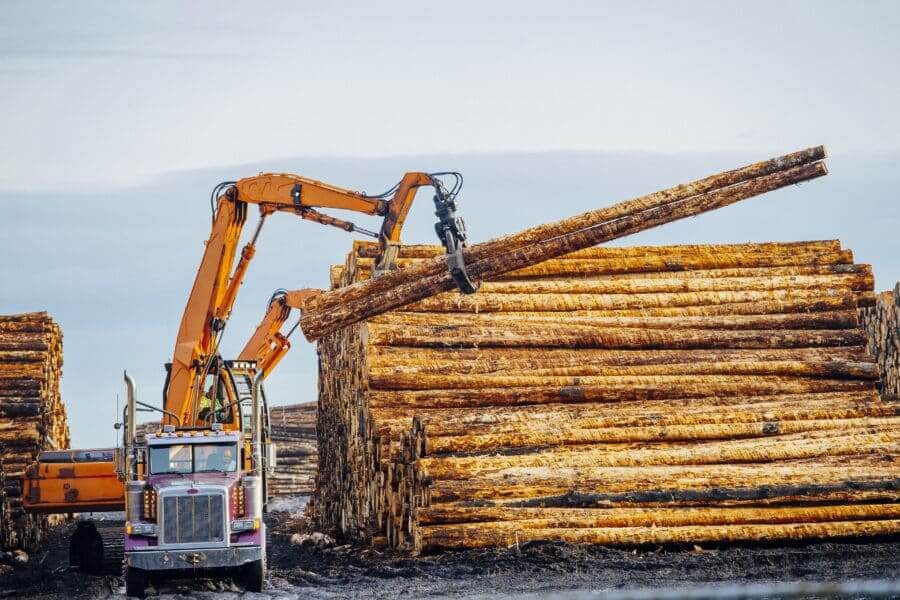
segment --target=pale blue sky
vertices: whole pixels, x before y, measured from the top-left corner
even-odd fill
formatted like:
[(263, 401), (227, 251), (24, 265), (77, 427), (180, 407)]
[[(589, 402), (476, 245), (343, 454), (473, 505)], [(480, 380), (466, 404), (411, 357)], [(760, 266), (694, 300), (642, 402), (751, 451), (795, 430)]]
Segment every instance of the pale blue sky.
[(562, 149), (679, 151), (752, 150), (766, 153), (823, 142), (835, 153), (892, 150), (900, 147), (898, 60), (900, 56), (900, 2), (711, 2), (495, 2), (458, 0), (453, 2), (30, 2), (4, 2), (0, 30), (0, 111), (4, 131), (0, 139), (0, 189), (35, 190), (90, 183), (128, 185), (174, 170), (233, 164), (290, 156), (376, 156), (424, 153)]
[[(342, 3), (337, 7), (306, 3), (156, 2), (152, 3), (4, 2), (0, 30), (0, 237), (7, 251), (0, 265), (0, 313), (47, 309), (62, 323), (65, 334), (64, 398), (69, 407), (75, 445), (112, 444), (115, 399), (125, 367), (137, 376), (144, 399), (159, 402), (163, 373), (209, 225), (208, 194), (216, 183), (270, 169), (292, 172), (371, 192), (386, 189), (406, 170), (461, 170), (467, 176), (460, 207), (477, 241), (750, 162), (824, 142), (830, 150), (829, 177), (689, 221), (649, 232), (621, 243), (679, 243), (841, 238), (861, 262), (873, 263), (880, 290), (900, 279), (900, 115), (900, 35), (900, 2), (482, 3)], [(227, 354), (236, 351), (261, 316), (272, 289), (327, 286), (328, 264), (341, 261), (351, 241), (346, 234), (277, 214), (267, 226), (223, 343)], [(276, 405), (315, 399), (316, 347), (299, 340), (267, 385)], [(407, 241), (433, 242), (431, 200), (423, 194), (404, 231)]]

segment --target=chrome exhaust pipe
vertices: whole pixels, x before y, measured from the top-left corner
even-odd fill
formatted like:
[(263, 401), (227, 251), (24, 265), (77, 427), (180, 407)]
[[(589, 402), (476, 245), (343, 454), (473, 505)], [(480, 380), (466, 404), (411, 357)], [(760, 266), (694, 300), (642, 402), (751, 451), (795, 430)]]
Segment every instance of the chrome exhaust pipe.
[(125, 470), (125, 474), (126, 480), (130, 480), (133, 476), (134, 446), (134, 441), (136, 434), (135, 410), (136, 400), (136, 384), (134, 379), (124, 371), (124, 376), (127, 392), (126, 422), (124, 434)]

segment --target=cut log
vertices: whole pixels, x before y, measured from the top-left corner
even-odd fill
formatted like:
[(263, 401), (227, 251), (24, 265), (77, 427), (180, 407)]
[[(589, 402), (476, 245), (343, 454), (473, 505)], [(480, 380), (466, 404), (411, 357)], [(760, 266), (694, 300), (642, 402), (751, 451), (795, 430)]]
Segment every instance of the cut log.
[[(477, 255), (478, 259), (467, 258), (471, 263), (467, 270), (473, 278), (489, 280), (497, 275), (546, 261), (553, 258), (676, 220), (693, 216), (789, 185), (826, 175), (827, 171), (820, 161), (769, 174), (677, 201), (643, 200), (629, 201), (597, 213), (619, 215), (613, 218), (595, 219), (597, 212), (573, 218), (562, 228), (558, 224), (535, 228), (537, 240), (525, 245), (500, 241), (488, 244), (491, 250)], [(456, 287), (448, 272), (426, 276), (402, 269), (397, 271), (401, 279), (383, 292), (377, 291), (384, 283), (373, 285), (376, 280), (359, 283), (358, 299), (350, 300), (339, 290), (323, 293), (305, 309), (301, 318), (301, 327), (307, 339), (314, 340), (329, 332), (378, 314), (427, 298)], [(642, 206), (641, 211), (635, 211), (631, 203)]]
[[(690, 183), (679, 185), (606, 208), (567, 219), (548, 225), (539, 226), (465, 249), (464, 258), (468, 265), (488, 257), (522, 248), (543, 240), (563, 235), (612, 220), (626, 217), (720, 189), (803, 165), (813, 164), (825, 158), (824, 146), (819, 146), (707, 177)], [(407, 281), (409, 277), (421, 278), (444, 273), (447, 264), (439, 257), (435, 257), (414, 271), (389, 273), (366, 286), (348, 286), (329, 295), (323, 295), (312, 300), (308, 306), (309, 310), (323, 310), (327, 307), (351, 303), (391, 289)]]
[[(871, 267), (853, 263), (853, 253), (834, 241), (624, 248), (580, 248), (587, 230), (613, 236), (672, 214), (692, 198), (696, 208), (736, 197), (730, 188), (658, 206), (624, 213), (617, 219), (555, 232), (559, 240), (537, 237), (512, 250), (488, 253), (468, 263), (473, 273), (491, 261), (507, 269), (542, 248), (551, 259), (508, 272), (492, 271), (475, 297), (438, 294), (400, 305), (391, 301), (441, 289), (444, 267), (440, 248), (399, 248), (399, 271), (371, 280), (373, 245), (358, 243), (344, 265), (331, 270), (333, 293), (316, 298), (316, 309), (332, 316), (362, 309), (361, 319), (320, 338), (318, 429), (319, 469), (309, 515), (318, 529), (352, 541), (372, 541), (413, 552), (445, 548), (502, 546), (526, 539), (615, 544), (686, 543), (897, 534), (900, 499), (900, 401), (879, 394), (880, 374), (860, 325), (865, 307), (876, 304)], [(370, 306), (360, 289), (379, 295)], [(572, 253), (555, 255), (563, 246)]]
[[(496, 275), (492, 279), (499, 281), (556, 277), (580, 278), (619, 277), (628, 276), (633, 279), (661, 278), (668, 272), (697, 271), (695, 278), (742, 277), (754, 277), (764, 274), (794, 275), (839, 274), (854, 273), (846, 270), (853, 261), (852, 251), (799, 251), (791, 254), (773, 256), (761, 253), (734, 254), (730, 253), (716, 253), (706, 254), (697, 252), (664, 256), (648, 255), (644, 256), (634, 255), (595, 260), (583, 259), (567, 260), (565, 256)], [(374, 261), (364, 259), (356, 262), (354, 266), (363, 282), (371, 279), (371, 271), (374, 267)], [(400, 260), (397, 267), (414, 269), (425, 261)], [(869, 274), (865, 270), (855, 274), (864, 280)]]
[(867, 334), (869, 352), (874, 356), (882, 374), (882, 390), (884, 394), (895, 398), (900, 397), (900, 284), (896, 285), (893, 292), (884, 292), (878, 295), (876, 303), (872, 306), (861, 308), (859, 312), (862, 326)]
[[(713, 247), (704, 244), (668, 246), (594, 247), (588, 248), (562, 256), (562, 260), (587, 259), (591, 260), (614, 259), (633, 256), (679, 256), (690, 253), (723, 254), (727, 253), (762, 254), (769, 256), (790, 255), (800, 252), (842, 252), (840, 239), (784, 242), (718, 244)], [(445, 253), (443, 247), (430, 245), (404, 245), (398, 249), (398, 259), (422, 259), (440, 257)], [(377, 259), (381, 251), (379, 244), (374, 242), (355, 242), (354, 253), (359, 259)], [(711, 184), (720, 187), (723, 182)], [(714, 188), (705, 188), (704, 192)], [(694, 193), (701, 193), (698, 188)], [(760, 172), (753, 176), (765, 174)], [(732, 184), (739, 182), (733, 179)]]
[[(786, 507), (690, 508), (673, 509), (659, 508), (579, 509), (551, 508), (478, 507), (463, 508), (451, 505), (440, 505), (419, 509), (417, 516), (423, 526), (463, 523), (490, 523), (489, 527), (511, 530), (551, 528), (636, 527), (673, 527), (690, 525), (764, 524), (900, 518), (900, 504), (876, 504), (872, 505), (837, 505)], [(423, 533), (436, 534), (437, 529), (423, 529)]]
[[(753, 423), (717, 423), (683, 424), (631, 427), (623, 426), (604, 428), (568, 428), (564, 431), (524, 431), (471, 435), (429, 437), (424, 454), (431, 455), (446, 453), (488, 451), (495, 448), (544, 447), (563, 445), (574, 445), (671, 441), (676, 442), (749, 438), (771, 438), (778, 435), (812, 431), (841, 430), (864, 427), (897, 426), (900, 421), (892, 416), (880, 418), (864, 417), (860, 418), (787, 420), (769, 419)], [(862, 446), (853, 446), (853, 453), (863, 452)], [(895, 451), (900, 447), (895, 445), (889, 449)], [(873, 451), (879, 446), (872, 446)]]
[(731, 349), (852, 346), (866, 344), (865, 332), (857, 329), (829, 330), (726, 330), (700, 329), (598, 328), (593, 326), (515, 323), (497, 327), (459, 326), (408, 326), (402, 330), (393, 326), (373, 323), (368, 328), (370, 344), (379, 345), (422, 347), (519, 347), (640, 349), (706, 349), (727, 348)]
[(510, 532), (484, 526), (452, 526), (425, 528), (416, 542), (416, 548), (421, 551), (442, 548), (506, 547), (533, 541), (554, 540), (583, 544), (632, 545), (687, 543), (697, 544), (742, 541), (778, 541), (891, 535), (900, 529), (900, 520), (896, 519), (881, 520), (833, 521), (814, 523), (802, 523), (729, 525), (666, 527), (543, 528), (517, 530)]

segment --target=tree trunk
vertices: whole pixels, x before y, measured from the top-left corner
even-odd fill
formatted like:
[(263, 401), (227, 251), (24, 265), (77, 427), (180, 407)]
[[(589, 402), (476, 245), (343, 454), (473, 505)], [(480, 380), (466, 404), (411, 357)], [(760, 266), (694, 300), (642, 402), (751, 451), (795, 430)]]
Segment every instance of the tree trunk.
[[(471, 263), (468, 269), (473, 278), (489, 280), (497, 275), (532, 265), (601, 243), (676, 220), (700, 214), (782, 187), (825, 175), (827, 171), (822, 163), (817, 162), (766, 175), (675, 202), (655, 200), (648, 203), (643, 200), (630, 201), (610, 208), (608, 212), (626, 216), (600, 220), (593, 217), (603, 210), (568, 219), (564, 228), (557, 224), (534, 228), (534, 240), (528, 245), (519, 245), (518, 238), (514, 236), (505, 242), (488, 243), (490, 250), (477, 255), (478, 259), (467, 258)], [(398, 271), (399, 280), (382, 292), (384, 283), (378, 283), (374, 280), (359, 283), (358, 299), (350, 300), (338, 290), (324, 293), (310, 303), (301, 317), (301, 327), (307, 339), (314, 340), (329, 332), (378, 314), (453, 289), (453, 280), (447, 272), (423, 276), (408, 269)], [(637, 212), (623, 206), (631, 203), (644, 207), (648, 204), (654, 207)]]
[[(615, 219), (626, 217), (757, 178), (784, 171), (797, 166), (815, 163), (825, 158), (824, 146), (819, 146), (707, 177), (687, 184), (682, 184), (654, 193), (547, 225), (539, 226), (465, 249), (464, 257), (467, 264), (471, 264), (484, 258), (531, 245), (539, 241), (563, 235)], [(313, 299), (309, 306), (309, 310), (323, 310), (328, 307), (346, 304), (389, 290), (407, 281), (409, 277), (421, 278), (446, 272), (446, 264), (441, 257), (435, 257), (414, 272), (405, 273), (401, 271), (387, 274), (368, 286), (349, 286), (330, 295)]]
[[(897, 534), (900, 499), (900, 402), (878, 394), (879, 372), (859, 326), (858, 308), (875, 303), (871, 267), (853, 263), (853, 253), (829, 241), (650, 248), (587, 248), (488, 279), (477, 297), (433, 296), (332, 332), (320, 339), (319, 466), (310, 514), (317, 528), (344, 538), (409, 550), (514, 544), (518, 538), (632, 544), (772, 539)], [(353, 312), (361, 282), (391, 299), (429, 287), (444, 274), (440, 248), (400, 248), (401, 272), (370, 281), (372, 245), (358, 244), (343, 266), (332, 270), (334, 295), (322, 300), (322, 311), (341, 297)], [(532, 239), (502, 261), (505, 266), (534, 245), (551, 248)], [(559, 234), (574, 248), (585, 233), (577, 228)], [(420, 279), (398, 292), (393, 288), (412, 273)], [(469, 266), (500, 258), (492, 253)]]

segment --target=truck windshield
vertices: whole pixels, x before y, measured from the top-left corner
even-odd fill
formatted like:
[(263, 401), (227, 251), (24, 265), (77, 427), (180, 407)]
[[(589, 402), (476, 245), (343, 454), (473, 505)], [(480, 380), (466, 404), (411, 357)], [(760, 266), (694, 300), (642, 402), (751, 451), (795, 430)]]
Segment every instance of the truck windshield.
[(180, 444), (168, 446), (150, 446), (150, 473), (155, 474), (205, 472), (234, 472), (237, 468), (237, 454), (236, 443), (218, 443), (216, 444)]

